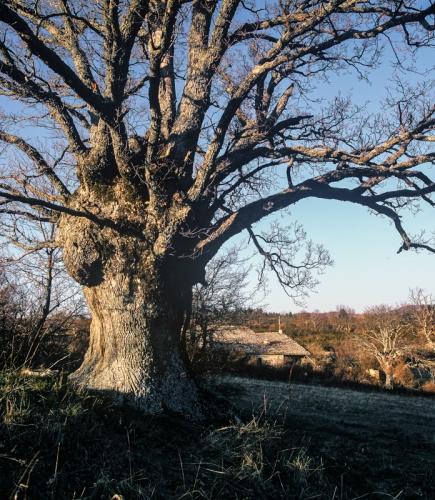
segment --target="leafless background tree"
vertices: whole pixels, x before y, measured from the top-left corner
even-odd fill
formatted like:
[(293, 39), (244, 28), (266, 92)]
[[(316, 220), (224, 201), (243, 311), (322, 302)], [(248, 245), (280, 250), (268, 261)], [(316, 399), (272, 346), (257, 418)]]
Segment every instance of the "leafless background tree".
[(435, 304), (433, 295), (418, 287), (410, 290), (409, 300), (414, 307), (412, 311), (411, 315), (415, 328), (417, 334), (422, 338), (424, 349), (417, 350), (415, 354), (415, 358), (417, 366), (430, 371), (432, 381), (435, 381)]
[(19, 231), (13, 220), (3, 220), (4, 237), (1, 252), (1, 269), (0, 280), (2, 331), (0, 343), (1, 361), (3, 367), (28, 367), (36, 365), (48, 365), (66, 356), (63, 365), (67, 366), (69, 361), (66, 346), (66, 332), (73, 329), (75, 320), (88, 312), (80, 288), (66, 273), (61, 258), (61, 252), (54, 240), (55, 224), (36, 221), (31, 221), (25, 232)]
[(435, 304), (433, 295), (420, 288), (411, 289), (409, 298), (411, 302), (416, 308), (413, 317), (416, 324), (417, 330), (423, 337), (428, 346), (430, 346), (431, 350), (435, 353)]
[(354, 336), (356, 350), (361, 349), (376, 359), (382, 372), (385, 374), (385, 387), (391, 388), (393, 380), (393, 374), (395, 366), (409, 354), (412, 343), (412, 326), (405, 319), (398, 310), (386, 305), (380, 305), (365, 309), (363, 325)]
[(241, 324), (245, 315), (245, 311), (264, 305), (268, 282), (263, 273), (263, 269), (255, 271), (249, 255), (245, 253), (246, 243), (240, 243), (227, 248), (214, 257), (206, 267), (206, 284), (197, 284), (193, 289), (192, 307), (191, 314), (187, 315), (185, 329), (182, 333), (188, 337), (183, 339), (184, 343), (188, 342), (188, 349), (191, 353), (191, 357), (200, 360), (205, 354), (217, 326), (224, 324)]

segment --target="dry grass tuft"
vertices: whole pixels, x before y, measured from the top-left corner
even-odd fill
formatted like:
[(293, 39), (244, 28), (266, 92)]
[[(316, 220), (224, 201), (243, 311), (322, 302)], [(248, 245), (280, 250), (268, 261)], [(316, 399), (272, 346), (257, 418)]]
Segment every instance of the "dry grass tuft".
[(435, 381), (429, 381), (425, 383), (424, 383), (422, 387), (422, 390), (429, 393), (435, 393)]

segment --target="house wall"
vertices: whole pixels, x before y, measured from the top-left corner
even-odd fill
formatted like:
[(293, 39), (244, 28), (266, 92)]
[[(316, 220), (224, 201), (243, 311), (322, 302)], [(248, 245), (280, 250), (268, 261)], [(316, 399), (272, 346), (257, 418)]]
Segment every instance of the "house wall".
[(284, 355), (262, 355), (257, 357), (261, 359), (262, 363), (270, 365), (277, 366), (284, 364)]
[(300, 364), (304, 356), (290, 355), (284, 355), (284, 363), (287, 364)]
[(266, 353), (261, 355), (249, 355), (249, 359), (257, 362), (257, 364), (265, 364), (273, 366), (280, 366), (290, 364), (294, 364), (300, 362), (302, 356), (281, 355), (271, 354), (267, 355)]

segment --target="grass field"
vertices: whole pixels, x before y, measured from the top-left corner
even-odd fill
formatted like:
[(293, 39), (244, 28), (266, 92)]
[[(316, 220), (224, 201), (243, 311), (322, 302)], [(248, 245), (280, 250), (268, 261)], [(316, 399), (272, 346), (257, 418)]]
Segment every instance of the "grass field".
[(392, 499), (435, 499), (435, 398), (412, 396), (266, 381), (233, 377), (215, 377), (209, 380), (209, 386), (239, 407), (244, 425), (222, 422), (207, 426), (196, 426), (168, 416), (145, 416), (129, 409), (116, 407), (102, 398), (76, 391), (58, 379), (37, 380), (8, 373), (0, 376), (0, 498), (19, 500), (60, 499), (262, 499)]
[(435, 397), (408, 396), (368, 390), (364, 391), (293, 383), (275, 382), (237, 377), (219, 377), (214, 382), (216, 389), (226, 395), (234, 404), (243, 409), (245, 419), (251, 412), (266, 411), (269, 420), (274, 420), (283, 427), (288, 438), (305, 443), (310, 452), (320, 458), (326, 469), (336, 477), (340, 476), (340, 488), (342, 483), (357, 494), (371, 493), (370, 498), (420, 498), (435, 499)]

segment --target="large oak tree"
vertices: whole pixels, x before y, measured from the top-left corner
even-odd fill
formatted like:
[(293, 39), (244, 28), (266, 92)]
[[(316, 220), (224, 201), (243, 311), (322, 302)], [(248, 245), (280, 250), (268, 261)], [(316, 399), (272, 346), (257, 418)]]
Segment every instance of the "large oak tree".
[(229, 239), (245, 230), (269, 267), (277, 273), (282, 284), (297, 295), (312, 285), (311, 271), (329, 263), (329, 255), (308, 242), (302, 262), (295, 262), (295, 252), (305, 235), (298, 226), (285, 228), (276, 223), (269, 233), (256, 234), (252, 226), (264, 217), (311, 197), (356, 203), (391, 219), (402, 237), (401, 250), (425, 245), (410, 239), (401, 224), (398, 211), (418, 199), (429, 202), (435, 185), (419, 165), (433, 163), (435, 154), (431, 149), (435, 107), (430, 98), (430, 80), (414, 89), (397, 81), (395, 93), (384, 103), (390, 111), (370, 119), (347, 98), (339, 96), (321, 108), (317, 86), (334, 74), (356, 71), (362, 77), (382, 59), (382, 43), (391, 44), (401, 70), (405, 51), (409, 59), (432, 43), (435, 6), (424, 2), (348, 0), (279, 0), (275, 2), (228, 0), (87, 0), (0, 0), (0, 103), (3, 107), (0, 131), (3, 158), (0, 201), (9, 239), (24, 237), (26, 220), (55, 223), (66, 270), (82, 287), (92, 315), (90, 346), (82, 367), (71, 377), (81, 385), (107, 393), (151, 413), (166, 408), (198, 421), (207, 417), (203, 396), (187, 371), (179, 336), (191, 306), (192, 286), (204, 281), (206, 264)]

